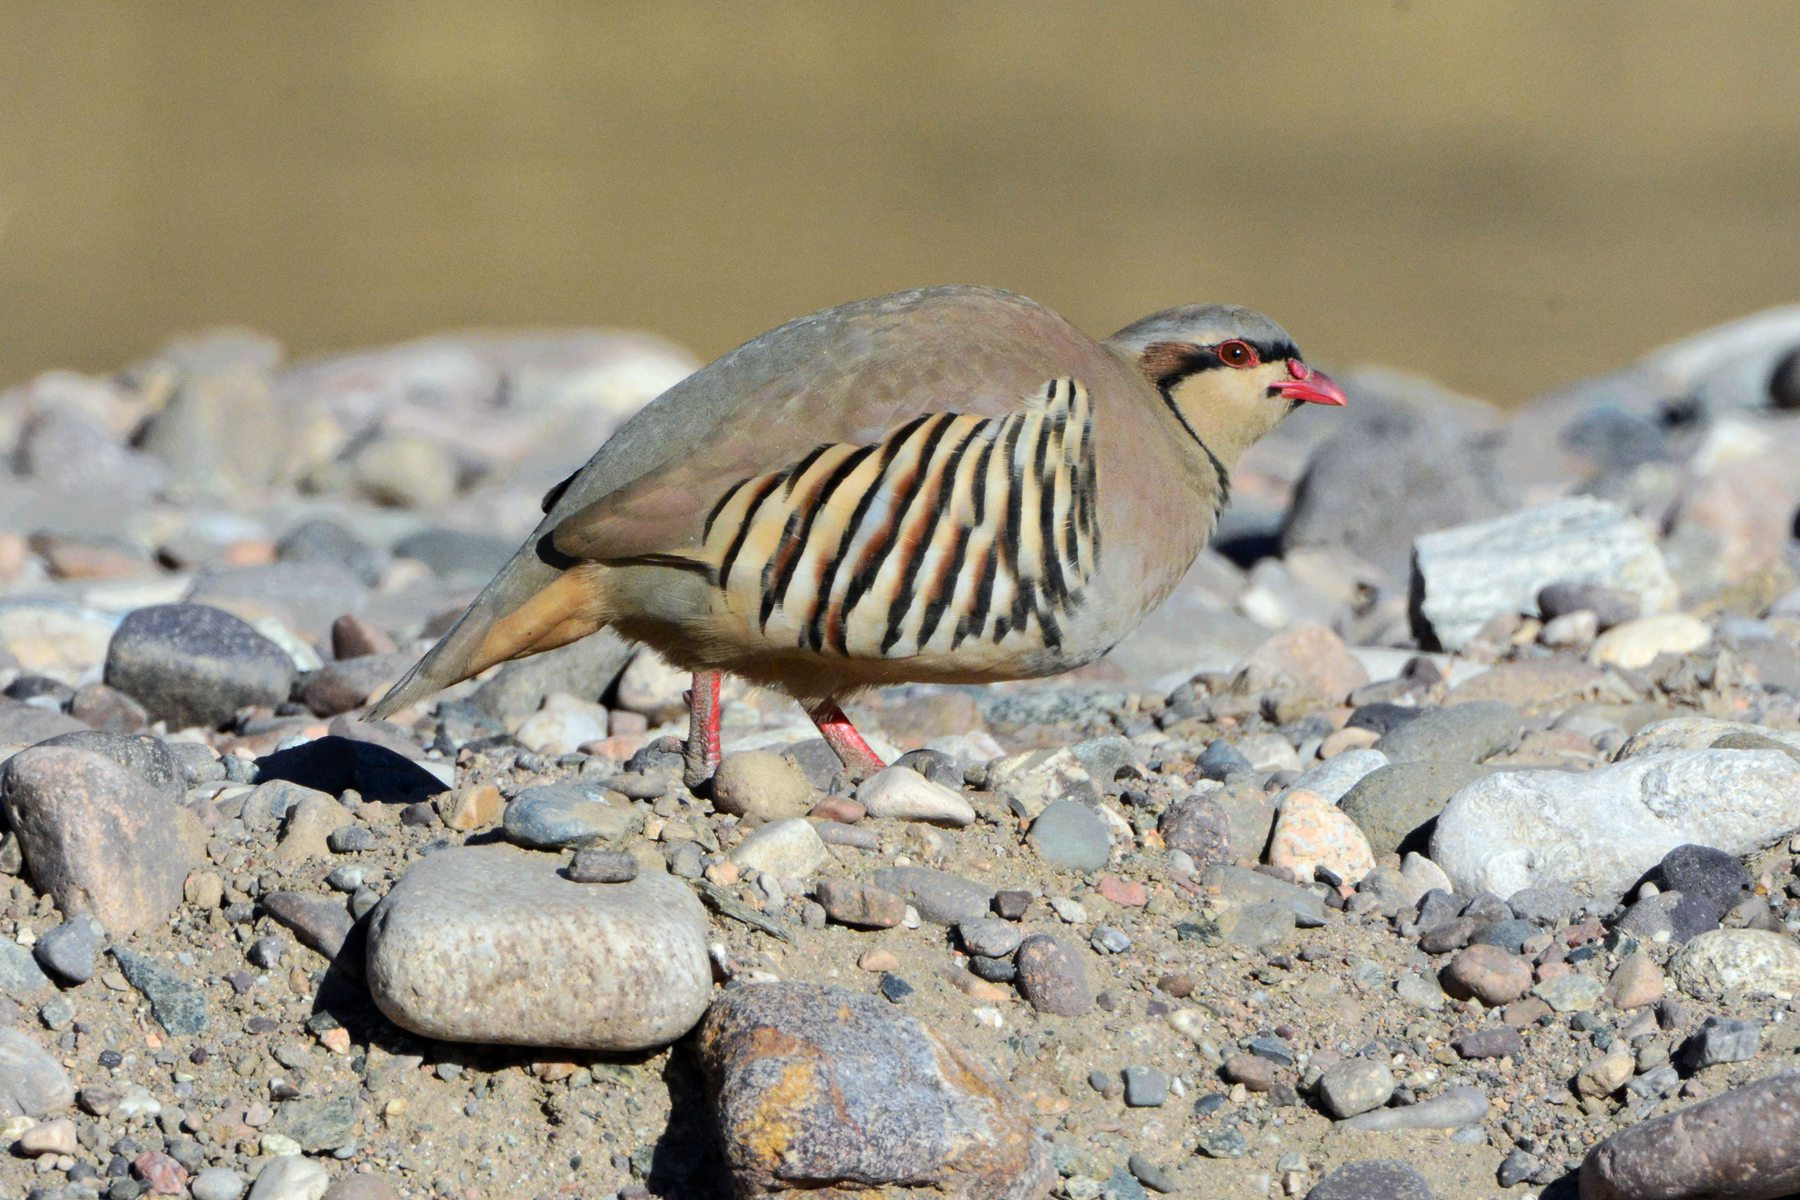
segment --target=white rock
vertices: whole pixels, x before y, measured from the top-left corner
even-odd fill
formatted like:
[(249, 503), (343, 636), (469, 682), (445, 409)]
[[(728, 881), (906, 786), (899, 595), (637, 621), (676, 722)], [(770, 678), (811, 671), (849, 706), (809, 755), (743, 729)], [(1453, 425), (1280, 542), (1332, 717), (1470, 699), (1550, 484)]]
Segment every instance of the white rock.
[(1587, 497), (1575, 497), (1496, 518), (1420, 536), (1414, 544), (1415, 570), (1422, 586), (1417, 615), (1427, 622), (1441, 647), (1459, 650), (1495, 614), (1535, 612), (1537, 591), (1552, 582), (1584, 582), (1620, 588), (1638, 595), (1645, 612), (1662, 612), (1675, 605), (1679, 594), (1650, 530), (1615, 504)]
[(1380, 751), (1368, 748), (1360, 748), (1343, 752), (1305, 771), (1293, 784), (1293, 788), (1312, 791), (1333, 804), (1340, 802), (1345, 794), (1360, 780), (1377, 769), (1388, 764), (1388, 757)]
[(1697, 935), (1670, 962), (1671, 973), (1678, 987), (1690, 996), (1707, 1001), (1720, 1000), (1727, 991), (1740, 988), (1753, 995), (1790, 996), (1800, 993), (1800, 944), (1787, 934), (1751, 929), (1717, 929)]
[(314, 1160), (297, 1156), (280, 1156), (270, 1159), (258, 1174), (249, 1194), (248, 1200), (319, 1200), (330, 1187), (330, 1175), (326, 1168)]
[(608, 713), (603, 706), (563, 693), (556, 693), (547, 698), (542, 708), (524, 721), (515, 735), (518, 741), (536, 753), (551, 756), (573, 753), (584, 743), (603, 740), (608, 736)]
[(1703, 717), (1678, 717), (1664, 720), (1643, 727), (1629, 737), (1619, 748), (1613, 757), (1618, 761), (1666, 751), (1704, 749), (1723, 737), (1730, 735), (1750, 735), (1767, 738), (1800, 751), (1800, 732)]
[(104, 663), (110, 640), (119, 623), (119, 617), (60, 600), (40, 597), (34, 598), (0, 599), (0, 650), (11, 654), (26, 672), (49, 676), (72, 686), (82, 682), (84, 673)]
[(692, 677), (690, 673), (670, 665), (651, 649), (643, 648), (635, 654), (621, 675), (616, 688), (616, 698), (619, 708), (645, 715), (653, 723), (672, 719), (687, 714), (685, 695), (690, 686)]
[(768, 822), (753, 831), (731, 851), (729, 858), (740, 867), (752, 869), (781, 878), (809, 879), (830, 859), (829, 851), (809, 820), (803, 817)]
[(1598, 632), (1598, 617), (1592, 610), (1583, 609), (1556, 617), (1545, 623), (1538, 637), (1544, 645), (1557, 648), (1583, 646), (1593, 641)]
[(1597, 663), (1637, 669), (1650, 665), (1660, 654), (1685, 654), (1706, 646), (1711, 640), (1711, 631), (1704, 622), (1686, 614), (1667, 613), (1637, 618), (1613, 627), (1597, 637), (1590, 651), (1590, 658)]
[(933, 781), (907, 767), (889, 767), (870, 776), (857, 789), (857, 799), (872, 817), (924, 822), (961, 827), (973, 824), (976, 813), (961, 793)]
[(367, 958), (370, 992), (388, 1019), (417, 1034), (452, 1041), (622, 1051), (665, 1045), (691, 1030), (711, 999), (712, 977), (706, 950), (707, 919), (688, 886), (662, 872), (644, 871), (628, 884), (582, 884), (566, 879), (555, 856), (496, 845), (438, 851), (411, 867), (371, 917)]
[(1416, 852), (1408, 852), (1402, 860), (1401, 875), (1408, 887), (1410, 897), (1415, 904), (1428, 892), (1435, 889), (1454, 893), (1454, 885), (1447, 874), (1433, 860)]
[(1486, 890), (1505, 897), (1531, 886), (1586, 884), (1598, 900), (1616, 901), (1669, 851), (1684, 843), (1701, 844), (1744, 855), (1800, 827), (1800, 764), (1780, 751), (1694, 750), (1646, 755), (1581, 774), (1550, 771), (1500, 772), (1472, 782), (1454, 794), (1438, 820), (1429, 855), (1467, 896)]

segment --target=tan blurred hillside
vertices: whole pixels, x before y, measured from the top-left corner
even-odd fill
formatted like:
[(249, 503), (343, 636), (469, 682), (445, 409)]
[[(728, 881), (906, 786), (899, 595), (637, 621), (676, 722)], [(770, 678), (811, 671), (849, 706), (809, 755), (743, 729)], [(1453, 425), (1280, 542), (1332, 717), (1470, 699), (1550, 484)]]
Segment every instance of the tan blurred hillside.
[(1667, 339), (1768, 304), (1800, 298), (1800, 20), (1791, 4), (1231, 3), (896, 5), (505, 4), (48, 4), (0, 1), (0, 385), (57, 364), (104, 370), (145, 352), (171, 333), (227, 321), (273, 331), (297, 353), (383, 342), (446, 327), (617, 324), (655, 328), (710, 355), (784, 318), (844, 299), (924, 282), (991, 282), (1030, 293), (1102, 332), (1158, 306), (1197, 299), (1239, 299), (1276, 313), (1319, 361), (1408, 365), (1503, 402), (1618, 364)]

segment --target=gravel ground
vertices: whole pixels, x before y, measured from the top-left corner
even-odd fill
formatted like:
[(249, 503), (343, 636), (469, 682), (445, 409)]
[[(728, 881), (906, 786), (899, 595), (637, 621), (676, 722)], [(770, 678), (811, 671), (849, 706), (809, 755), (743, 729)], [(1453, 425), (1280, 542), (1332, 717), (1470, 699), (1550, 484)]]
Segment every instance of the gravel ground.
[[(304, 364), (243, 333), (180, 342), (108, 379), (54, 374), (0, 395), (0, 1139), (0, 1194), (58, 1197), (709, 1196), (732, 1194), (1132, 1197), (1575, 1196), (1783, 1196), (1800, 1189), (1800, 475), (1800, 417), (1780, 384), (1800, 331), (1777, 323), (1772, 342), (1717, 332), (1617, 376), (1576, 386), (1509, 418), (1391, 372), (1346, 372), (1354, 403), (1340, 424), (1296, 419), (1242, 467), (1228, 524), (1173, 600), (1112, 658), (1072, 677), (982, 689), (889, 688), (852, 707), (893, 768), (853, 786), (790, 701), (727, 688), (724, 767), (705, 796), (681, 786), (682, 679), (650, 655), (603, 637), (507, 668), (383, 724), (356, 720), (509, 552), (543, 489), (688, 363), (677, 350), (632, 334), (442, 339)], [(1711, 1121), (1657, 1120), (1707, 1102)]]

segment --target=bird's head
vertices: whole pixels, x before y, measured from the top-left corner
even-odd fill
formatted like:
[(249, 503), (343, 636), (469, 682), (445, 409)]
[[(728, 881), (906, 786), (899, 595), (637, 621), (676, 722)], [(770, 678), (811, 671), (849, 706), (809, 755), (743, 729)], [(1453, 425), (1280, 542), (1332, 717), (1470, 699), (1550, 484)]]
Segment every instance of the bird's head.
[(1287, 332), (1265, 316), (1243, 307), (1211, 305), (1172, 309), (1141, 319), (1112, 336), (1106, 344), (1140, 368), (1188, 436), (1227, 469), (1253, 443), (1274, 428), (1284, 416), (1304, 402), (1340, 406), (1347, 402), (1342, 390), (1327, 375), (1307, 365)]

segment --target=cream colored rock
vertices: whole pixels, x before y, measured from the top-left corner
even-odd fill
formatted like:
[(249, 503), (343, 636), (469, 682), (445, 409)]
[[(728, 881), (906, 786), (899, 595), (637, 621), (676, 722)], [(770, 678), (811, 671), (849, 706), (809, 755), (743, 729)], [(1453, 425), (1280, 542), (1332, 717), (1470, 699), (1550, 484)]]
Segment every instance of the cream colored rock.
[(961, 793), (929, 779), (907, 767), (890, 767), (869, 777), (858, 787), (857, 798), (871, 817), (925, 822), (959, 827), (973, 824), (976, 812)]
[(830, 859), (830, 852), (809, 821), (800, 817), (770, 822), (751, 832), (730, 854), (730, 860), (741, 868), (754, 869), (777, 878), (808, 879)]
[(557, 756), (573, 753), (583, 744), (605, 740), (608, 735), (608, 713), (603, 706), (562, 693), (548, 696), (541, 710), (526, 718), (515, 734), (518, 741), (538, 754)]
[(501, 846), (441, 850), (414, 865), (377, 908), (370, 922), (367, 971), (371, 994), (385, 1016), (412, 1032), (442, 1040), (613, 1051), (639, 1050), (667, 1044), (692, 1029), (710, 1002), (712, 986), (705, 913), (686, 884), (662, 872), (645, 871), (626, 884), (575, 883), (561, 872), (559, 858)]
[(1789, 934), (1750, 929), (1717, 929), (1695, 936), (1670, 962), (1670, 974), (1679, 989), (1698, 1000), (1719, 1000), (1729, 991), (1740, 989), (1752, 995), (1786, 997), (1800, 994), (1800, 944)]
[(1711, 640), (1711, 632), (1704, 622), (1686, 614), (1669, 613), (1641, 617), (1613, 627), (1595, 638), (1589, 657), (1598, 664), (1640, 669), (1649, 665), (1661, 654), (1686, 654), (1706, 646)]

